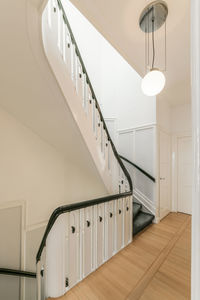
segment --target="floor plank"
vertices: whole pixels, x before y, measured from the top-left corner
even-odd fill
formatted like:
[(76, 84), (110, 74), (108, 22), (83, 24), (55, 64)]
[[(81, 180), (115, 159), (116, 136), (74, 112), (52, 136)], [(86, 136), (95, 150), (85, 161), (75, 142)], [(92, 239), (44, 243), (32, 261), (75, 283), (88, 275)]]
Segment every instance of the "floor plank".
[[(191, 254), (191, 249), (190, 245), (191, 231), (189, 224), (186, 229), (183, 233), (166, 259), (154, 277), (146, 288), (141, 298), (139, 299), (144, 300), (149, 299), (158, 300), (156, 299), (169, 300), (178, 299), (182, 300), (190, 299), (190, 276)], [(148, 296), (151, 295), (151, 298)]]
[(69, 300), (129, 300), (133, 299), (150, 300), (155, 300), (159, 299), (166, 300), (186, 300), (190, 299), (190, 261), (191, 257), (190, 240), (191, 231), (190, 222), (191, 217), (189, 215), (177, 213), (171, 213), (158, 224), (154, 224), (145, 231), (134, 238), (133, 242), (98, 269), (73, 288), (62, 297), (56, 299)]

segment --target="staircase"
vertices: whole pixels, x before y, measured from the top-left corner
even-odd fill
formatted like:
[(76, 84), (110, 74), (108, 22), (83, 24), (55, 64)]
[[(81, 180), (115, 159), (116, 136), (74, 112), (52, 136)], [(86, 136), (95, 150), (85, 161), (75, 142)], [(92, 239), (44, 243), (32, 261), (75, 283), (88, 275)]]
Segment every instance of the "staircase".
[(144, 229), (151, 224), (152, 224), (153, 218), (154, 220), (154, 215), (150, 214), (151, 213), (143, 212), (142, 209), (143, 209), (142, 205), (136, 202), (133, 202), (133, 236), (137, 235), (140, 232)]
[[(48, 297), (58, 297), (64, 295), (67, 291), (94, 271), (118, 252), (132, 242), (132, 237), (152, 223), (154, 216), (143, 211), (142, 204), (132, 203), (133, 185), (129, 174), (116, 150), (108, 131), (98, 103), (71, 29), (60, 0), (50, 0), (44, 10), (42, 24), (44, 50), (55, 77), (66, 100), (66, 104), (69, 108), (74, 119), (79, 128), (108, 192), (108, 196), (62, 206), (55, 209), (50, 217), (36, 256), (37, 272), (37, 300), (42, 300)], [(35, 278), (35, 273), (0, 269), (1, 274)], [(141, 172), (146, 173), (137, 167)]]
[[(138, 202), (134, 201), (135, 197), (133, 196), (133, 236), (137, 235), (140, 232), (150, 225), (153, 221), (155, 217), (152, 213), (149, 212), (148, 208), (143, 205), (137, 200), (137, 201)], [(147, 178), (152, 182), (155, 183), (155, 178), (150, 174), (134, 163), (128, 159), (120, 155), (121, 159), (127, 163), (127, 167), (128, 165), (131, 169), (131, 174), (134, 168), (138, 170)], [(133, 182), (133, 193), (135, 188), (135, 187)]]

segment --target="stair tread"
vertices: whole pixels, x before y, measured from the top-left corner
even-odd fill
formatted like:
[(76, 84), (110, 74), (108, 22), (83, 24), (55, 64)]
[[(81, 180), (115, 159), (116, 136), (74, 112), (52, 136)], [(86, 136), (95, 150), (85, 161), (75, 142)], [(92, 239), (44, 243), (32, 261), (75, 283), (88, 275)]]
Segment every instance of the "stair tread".
[(139, 232), (141, 231), (147, 226), (151, 224), (154, 218), (155, 217), (151, 214), (142, 212), (141, 210), (135, 218), (133, 222), (133, 234), (135, 235)]
[(137, 218), (136, 217), (141, 210), (142, 209), (142, 205), (138, 203), (134, 202), (133, 203), (133, 218)]

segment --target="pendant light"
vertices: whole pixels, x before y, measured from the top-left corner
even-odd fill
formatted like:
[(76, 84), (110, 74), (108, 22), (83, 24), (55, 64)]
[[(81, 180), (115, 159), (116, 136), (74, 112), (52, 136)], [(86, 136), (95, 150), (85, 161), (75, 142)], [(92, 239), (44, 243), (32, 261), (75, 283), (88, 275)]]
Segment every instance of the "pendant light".
[[(168, 13), (168, 9), (166, 3), (163, 1), (154, 1), (147, 6), (143, 11), (140, 17), (139, 23), (141, 30), (145, 32), (145, 69), (147, 73), (142, 80), (141, 87), (144, 94), (148, 96), (154, 96), (159, 94), (163, 90), (166, 81), (163, 72), (157, 67), (155, 67), (156, 50), (155, 49), (155, 31), (159, 29), (163, 24), (165, 25), (164, 42), (165, 43), (164, 47), (165, 51), (164, 55), (165, 61), (165, 65), (164, 70), (166, 70), (166, 20)], [(152, 61), (150, 66), (150, 56), (152, 56)], [(150, 49), (150, 45), (152, 45), (152, 50)]]

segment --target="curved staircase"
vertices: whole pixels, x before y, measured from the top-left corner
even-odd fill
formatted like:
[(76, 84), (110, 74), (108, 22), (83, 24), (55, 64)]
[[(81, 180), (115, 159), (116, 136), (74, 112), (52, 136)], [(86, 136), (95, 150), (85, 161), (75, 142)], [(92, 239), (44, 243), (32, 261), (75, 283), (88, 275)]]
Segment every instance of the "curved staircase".
[[(88, 75), (77, 44), (60, 0), (49, 0), (44, 10), (42, 18), (42, 31), (45, 54), (57, 82), (69, 108), (101, 177), (108, 191), (108, 195), (104, 197), (61, 206), (55, 209), (51, 214), (36, 257), (37, 271), (37, 300), (42, 300), (48, 297), (58, 297), (63, 295), (71, 288), (99, 267), (118, 252), (132, 242), (132, 237), (152, 223), (154, 216), (143, 211), (142, 205), (132, 202), (133, 186), (130, 176), (112, 141)], [(11, 275), (11, 271), (3, 269), (4, 274)], [(29, 276), (23, 272), (22, 276)]]

